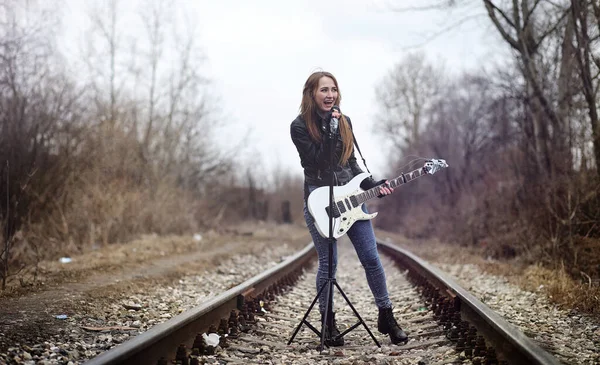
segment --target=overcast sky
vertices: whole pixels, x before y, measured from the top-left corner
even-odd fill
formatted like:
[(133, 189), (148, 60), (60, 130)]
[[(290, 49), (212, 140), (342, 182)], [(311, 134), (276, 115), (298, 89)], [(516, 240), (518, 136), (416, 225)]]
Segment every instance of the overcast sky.
[[(265, 162), (261, 166), (267, 172), (277, 165), (301, 174), (299, 158), (289, 135), (289, 125), (298, 113), (303, 84), (312, 71), (321, 69), (331, 72), (337, 77), (343, 98), (341, 110), (352, 118), (357, 138), (372, 173), (377, 177), (384, 173), (388, 160), (380, 139), (372, 131), (379, 105), (375, 97), (375, 86), (407, 52), (423, 51), (431, 62), (443, 63), (450, 72), (476, 68), (489, 62), (497, 53), (496, 36), (484, 15), (428, 42), (423, 42), (430, 36), (457, 21), (461, 15), (447, 12), (393, 12), (390, 6), (407, 7), (425, 4), (420, 0), (293, 0), (219, 0), (181, 0), (174, 3), (189, 9), (192, 18), (197, 20), (199, 40), (206, 54), (206, 75), (212, 80), (214, 91), (221, 101), (219, 107), (231, 115), (231, 128), (220, 138), (221, 142), (239, 139), (245, 130), (251, 129), (251, 150), (243, 159)], [(73, 26), (81, 26), (76, 18), (85, 16), (82, 12), (85, 3), (93, 0), (69, 1)]]

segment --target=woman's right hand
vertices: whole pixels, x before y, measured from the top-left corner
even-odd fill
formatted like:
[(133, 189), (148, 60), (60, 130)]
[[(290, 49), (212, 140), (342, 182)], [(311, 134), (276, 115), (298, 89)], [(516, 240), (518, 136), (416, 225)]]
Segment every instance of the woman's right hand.
[(394, 189), (389, 185), (389, 181), (387, 179), (384, 184), (379, 185), (380, 189), (379, 194), (380, 197), (391, 194), (393, 193)]

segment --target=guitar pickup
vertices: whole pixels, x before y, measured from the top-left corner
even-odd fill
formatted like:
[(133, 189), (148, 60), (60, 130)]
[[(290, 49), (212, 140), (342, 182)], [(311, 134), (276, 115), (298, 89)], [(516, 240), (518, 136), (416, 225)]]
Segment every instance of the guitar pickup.
[[(344, 205), (343, 201), (339, 201), (341, 202), (336, 202), (336, 206), (335, 204), (334, 207), (333, 217), (336, 218), (340, 217), (342, 212), (343, 213), (346, 212), (346, 209)], [(330, 216), (330, 212), (329, 207), (328, 205), (325, 209), (327, 213), (328, 216)], [(341, 210), (341, 214), (340, 212)]]

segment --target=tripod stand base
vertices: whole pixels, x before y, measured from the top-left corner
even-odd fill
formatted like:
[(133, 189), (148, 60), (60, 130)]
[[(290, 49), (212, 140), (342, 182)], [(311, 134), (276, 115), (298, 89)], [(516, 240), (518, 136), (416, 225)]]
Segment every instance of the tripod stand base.
[[(334, 278), (328, 278), (319, 290), (301, 321), (296, 328), (287, 344), (290, 345), (302, 326), (304, 324), (322, 339), (318, 350), (323, 351), (326, 347), (330, 347), (328, 343), (335, 342), (337, 339), (342, 338), (348, 333), (362, 324), (365, 329), (378, 347), (382, 347), (381, 346), (362, 318)], [(331, 339), (331, 333), (326, 333), (326, 328), (331, 329), (326, 326), (328, 319), (333, 317), (332, 309), (329, 304), (333, 301), (329, 299), (326, 304), (325, 312), (322, 319), (321, 331), (319, 331), (309, 322), (306, 319), (317, 301), (323, 290), (327, 289), (327, 298), (332, 298), (333, 290), (334, 286), (337, 289), (358, 319), (359, 321), (338, 335)]]

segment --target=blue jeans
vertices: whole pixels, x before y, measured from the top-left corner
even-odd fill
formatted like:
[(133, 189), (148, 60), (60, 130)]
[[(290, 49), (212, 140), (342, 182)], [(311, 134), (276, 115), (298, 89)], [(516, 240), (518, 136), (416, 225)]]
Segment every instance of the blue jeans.
[[(388, 294), (385, 274), (378, 254), (376, 240), (370, 220), (361, 220), (354, 223), (347, 233), (354, 247), (358, 257), (365, 271), (368, 284), (373, 295), (376, 304), (378, 308), (391, 308), (392, 304)], [(315, 247), (318, 255), (318, 269), (316, 279), (316, 284), (317, 292), (325, 283), (328, 276), (329, 256), (329, 239), (321, 236), (314, 225), (314, 220), (307, 208), (305, 200), (304, 207), (304, 216)], [(334, 279), (337, 267), (337, 239), (333, 244), (332, 272)], [(325, 306), (327, 301), (326, 287), (322, 292), (319, 298), (319, 309), (322, 314), (325, 310)], [(308, 192), (312, 192), (317, 186), (308, 185)], [(367, 212), (366, 206), (363, 204), (363, 211)]]

